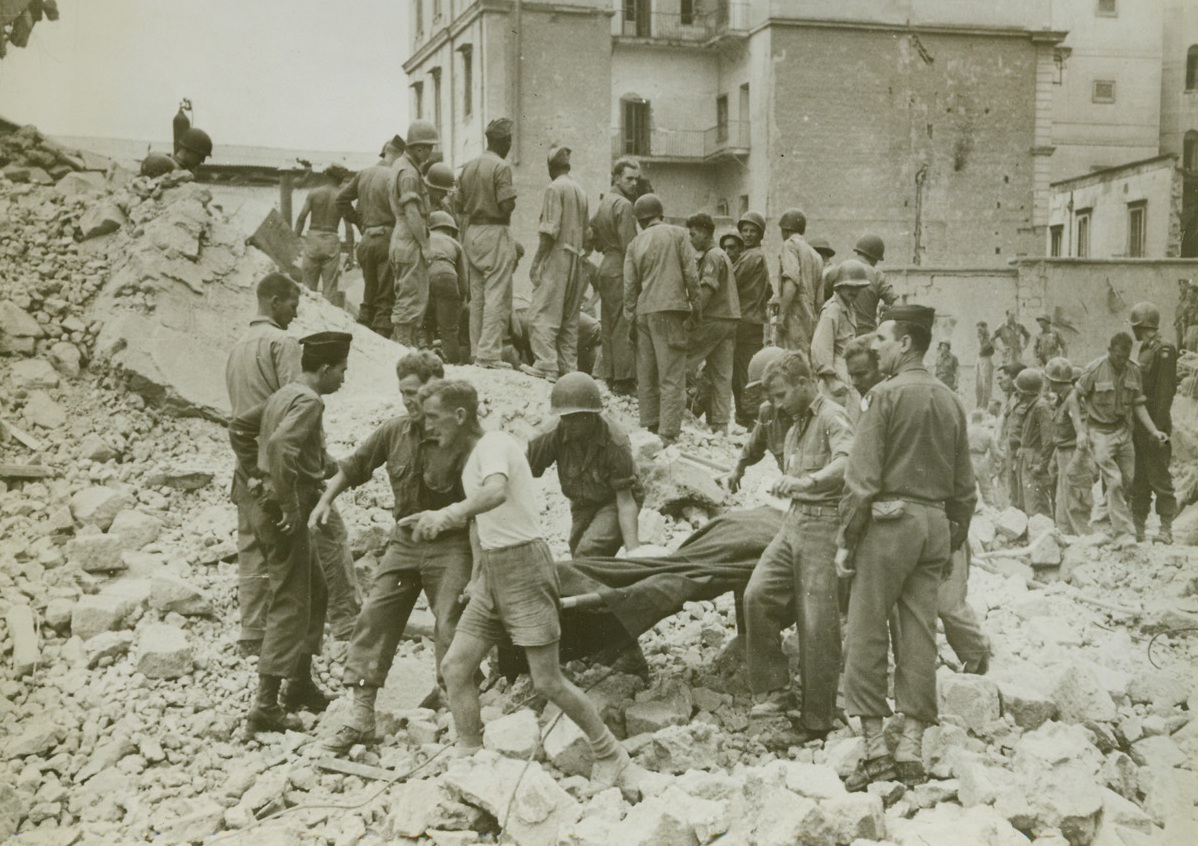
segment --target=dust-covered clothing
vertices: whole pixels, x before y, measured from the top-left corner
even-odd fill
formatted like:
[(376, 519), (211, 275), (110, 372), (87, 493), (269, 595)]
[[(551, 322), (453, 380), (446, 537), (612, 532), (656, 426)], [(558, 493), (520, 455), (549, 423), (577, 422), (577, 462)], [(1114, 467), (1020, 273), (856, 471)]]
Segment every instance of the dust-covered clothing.
[(635, 351), (625, 342), (628, 335), (628, 322), (623, 308), (624, 260), (627, 247), (637, 235), (637, 226), (631, 200), (615, 186), (602, 199), (591, 221), (593, 247), (601, 256), (597, 282), (600, 298), (603, 359), (605, 371), (599, 375), (616, 383), (627, 383), (636, 378)]
[(517, 198), (510, 164), (491, 150), (465, 164), (459, 177), (459, 201), (463, 215), (462, 244), (469, 263), (470, 307), (470, 344), (476, 361), (491, 363), (499, 361), (512, 309), (512, 278), (517, 260), (514, 243), (509, 228), (510, 216), (503, 213), (499, 204)]
[(816, 325), (818, 300), (821, 296), (823, 259), (807, 242), (801, 235), (794, 234), (782, 244), (779, 294), (781, 301), (785, 302), (787, 287), (792, 285), (795, 290), (786, 311), (779, 314), (780, 345), (788, 349), (808, 352)]
[(795, 421), (767, 401), (760, 405), (754, 426), (738, 460), (738, 468), (741, 472), (762, 460), (767, 451), (774, 456), (779, 469), (784, 469), (786, 436)]
[(532, 321), (531, 342), (536, 368), (543, 373), (554, 377), (577, 369), (578, 317), (583, 297), (582, 254), (589, 218), (586, 194), (567, 173), (558, 176), (545, 188), (538, 232), (552, 239), (553, 246), (541, 260), (528, 312)]

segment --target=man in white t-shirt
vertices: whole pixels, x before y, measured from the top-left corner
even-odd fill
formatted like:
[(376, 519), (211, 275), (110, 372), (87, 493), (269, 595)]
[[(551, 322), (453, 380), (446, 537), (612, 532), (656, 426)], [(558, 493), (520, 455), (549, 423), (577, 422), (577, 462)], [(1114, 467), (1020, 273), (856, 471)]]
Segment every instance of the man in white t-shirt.
[(468, 590), (469, 601), (441, 667), (460, 743), (468, 753), (481, 748), (483, 739), (478, 686), (474, 676), (487, 653), (507, 635), (516, 646), (524, 647), (534, 688), (580, 727), (590, 742), (594, 761), (591, 780), (609, 786), (617, 783), (629, 764), (629, 756), (602, 720), (594, 704), (562, 674), (559, 661), (560, 619), (559, 589), (554, 561), (538, 528), (539, 495), (534, 484), (524, 445), (503, 431), (484, 432), (478, 421), (478, 394), (468, 382), (453, 380), (430, 383), (421, 390), (426, 429), (442, 447), (461, 445), (470, 451), (461, 476), (466, 499), (436, 511), (425, 511), (402, 522), (414, 524), (413, 536), (417, 541), (433, 538), (474, 518), (480, 550)]

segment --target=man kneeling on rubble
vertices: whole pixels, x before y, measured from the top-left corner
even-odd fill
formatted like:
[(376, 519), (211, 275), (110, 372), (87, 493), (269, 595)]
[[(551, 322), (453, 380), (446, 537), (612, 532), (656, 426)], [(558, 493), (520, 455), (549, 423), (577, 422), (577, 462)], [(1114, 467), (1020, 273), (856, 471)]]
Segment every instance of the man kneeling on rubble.
[(834, 561), (838, 528), (838, 504), (843, 488), (844, 470), (854, 434), (845, 408), (820, 393), (807, 357), (796, 351), (768, 366), (763, 381), (772, 405), (795, 420), (786, 438), (784, 475), (773, 485), (772, 494), (792, 500), (781, 530), (762, 555), (745, 592), (748, 672), (751, 689), (758, 700), (752, 711), (753, 716), (784, 714), (796, 705), (790, 686), (789, 660), (781, 649), (780, 632), (792, 619), (797, 621), (801, 655), (803, 741), (823, 739), (833, 727), (841, 649), (838, 583)]
[(554, 561), (538, 527), (539, 499), (523, 446), (509, 434), (499, 431), (484, 432), (478, 420), (478, 396), (472, 385), (462, 381), (441, 381), (426, 386), (421, 393), (427, 428), (440, 446), (469, 452), (461, 478), (467, 499), (435, 511), (426, 511), (400, 522), (415, 526), (412, 537), (419, 542), (465, 526), (474, 518), (479, 550), (468, 591), (469, 599), (442, 667), (457, 733), (465, 755), (481, 749), (483, 737), (478, 686), (475, 675), (483, 659), (506, 635), (525, 651), (534, 687), (578, 725), (589, 739), (594, 762), (591, 780), (611, 787), (629, 766), (629, 756), (603, 722), (594, 704), (562, 674), (559, 661), (560, 601)]

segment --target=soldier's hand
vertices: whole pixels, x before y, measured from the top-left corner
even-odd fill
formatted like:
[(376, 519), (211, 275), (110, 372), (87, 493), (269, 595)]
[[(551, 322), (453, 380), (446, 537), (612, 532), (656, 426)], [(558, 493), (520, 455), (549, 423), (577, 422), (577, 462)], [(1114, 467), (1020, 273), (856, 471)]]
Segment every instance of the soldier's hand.
[(283, 511), (282, 516), (276, 525), (285, 534), (290, 534), (294, 533), (301, 523), (299, 512)]
[(634, 348), (637, 344), (638, 338), (638, 330), (636, 322), (634, 321), (629, 323), (628, 330), (628, 341)]
[(959, 549), (968, 540), (968, 525), (950, 521), (950, 550), (954, 552)]
[(354, 269), (355, 265), (355, 261), (354, 257), (352, 253), (347, 256), (344, 266), (344, 270), (348, 271)]
[(1165, 445), (1169, 443), (1169, 436), (1166, 432), (1158, 430), (1154, 436), (1159, 445)]
[(834, 561), (837, 575), (840, 579), (852, 579), (855, 575), (855, 566), (853, 566), (852, 557), (850, 550), (841, 547), (837, 549)]
[(321, 500), (314, 509), (310, 516), (308, 524), (310, 530), (315, 531), (326, 525), (331, 509), (331, 504)]
[(739, 491), (741, 481), (744, 473), (738, 468), (727, 475), (723, 480), (730, 493), (735, 493)]

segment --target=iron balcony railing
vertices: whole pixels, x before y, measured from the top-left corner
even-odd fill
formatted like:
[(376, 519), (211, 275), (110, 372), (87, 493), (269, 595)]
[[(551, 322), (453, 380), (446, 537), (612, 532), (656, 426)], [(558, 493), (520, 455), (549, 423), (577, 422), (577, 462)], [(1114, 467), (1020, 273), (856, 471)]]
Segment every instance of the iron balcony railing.
[(654, 39), (677, 42), (689, 42), (702, 43), (721, 35), (749, 31), (750, 3), (719, 3), (714, 9), (706, 10), (697, 9), (692, 12), (676, 11), (658, 11), (651, 8), (648, 0), (631, 4), (622, 0), (616, 0), (613, 22), (613, 35), (620, 38), (637, 39)]
[(683, 161), (702, 161), (717, 158), (723, 155), (746, 155), (750, 149), (750, 126), (748, 122), (733, 121), (703, 130), (677, 130), (656, 128), (637, 137), (630, 136), (618, 127), (613, 129), (613, 156), (628, 155), (651, 159)]

